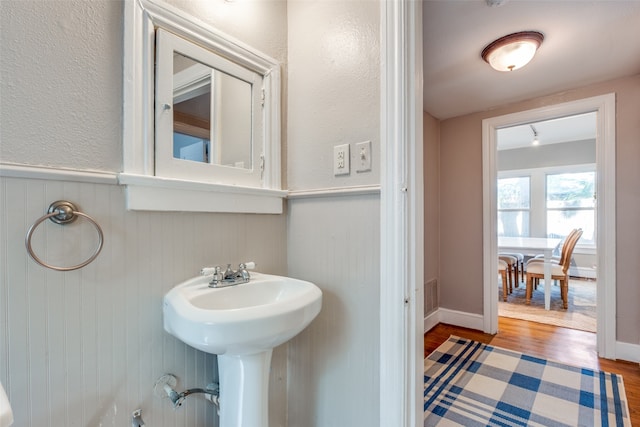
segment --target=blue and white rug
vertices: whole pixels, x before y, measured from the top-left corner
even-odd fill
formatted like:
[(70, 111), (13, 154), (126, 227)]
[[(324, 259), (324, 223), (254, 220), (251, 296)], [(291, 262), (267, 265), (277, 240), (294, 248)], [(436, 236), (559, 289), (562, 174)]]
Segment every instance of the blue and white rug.
[(631, 426), (623, 381), (620, 375), (571, 366), (522, 354), (458, 337), (452, 336), (424, 360), (424, 426), (572, 426)]

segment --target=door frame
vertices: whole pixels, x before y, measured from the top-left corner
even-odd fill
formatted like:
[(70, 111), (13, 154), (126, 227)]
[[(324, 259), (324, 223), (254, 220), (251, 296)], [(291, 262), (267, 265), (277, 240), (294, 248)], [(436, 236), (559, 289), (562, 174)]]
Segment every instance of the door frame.
[(380, 98), (381, 124), (380, 134), (381, 176), (380, 319), (379, 404), (380, 426), (415, 427), (422, 424), (423, 356), (423, 263), (423, 185), (422, 152), (423, 148), (422, 111), (422, 3), (412, 0), (380, 1), (381, 45), (381, 94)]
[(497, 129), (590, 112), (597, 112), (596, 160), (597, 194), (596, 212), (597, 244), (597, 347), (600, 357), (615, 359), (616, 329), (616, 236), (615, 147), (615, 92), (603, 95), (485, 119), (482, 124), (483, 156), (483, 235), (484, 331), (493, 334), (497, 332), (498, 314), (497, 235), (497, 139)]

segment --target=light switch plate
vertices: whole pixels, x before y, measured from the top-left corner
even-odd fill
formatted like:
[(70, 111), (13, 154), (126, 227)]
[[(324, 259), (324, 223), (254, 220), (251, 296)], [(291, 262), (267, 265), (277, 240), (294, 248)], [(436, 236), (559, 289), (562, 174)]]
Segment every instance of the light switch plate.
[(350, 175), (350, 153), (349, 144), (340, 145), (334, 146), (333, 166), (334, 174), (335, 176), (346, 175)]
[(356, 172), (364, 172), (371, 171), (371, 141), (366, 141), (355, 144), (355, 148), (356, 152), (355, 154)]

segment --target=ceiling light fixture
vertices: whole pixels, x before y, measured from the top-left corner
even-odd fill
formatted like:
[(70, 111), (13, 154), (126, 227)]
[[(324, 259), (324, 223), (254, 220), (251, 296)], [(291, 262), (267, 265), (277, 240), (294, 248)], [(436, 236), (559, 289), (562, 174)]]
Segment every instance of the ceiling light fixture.
[(532, 60), (537, 50), (544, 39), (543, 33), (535, 31), (524, 31), (507, 35), (496, 40), (491, 43), (484, 48), (481, 54), (482, 58), (494, 68), (499, 71), (512, 71), (522, 67)]
[(532, 145), (536, 146), (540, 144), (540, 141), (538, 137), (538, 133), (534, 126), (532, 125), (530, 125), (531, 128), (533, 132), (534, 137), (531, 143)]

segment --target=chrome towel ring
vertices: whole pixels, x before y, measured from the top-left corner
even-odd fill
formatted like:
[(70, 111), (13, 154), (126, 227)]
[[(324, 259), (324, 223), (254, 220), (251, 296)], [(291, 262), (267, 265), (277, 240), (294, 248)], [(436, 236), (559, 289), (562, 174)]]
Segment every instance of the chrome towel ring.
[[(28, 230), (25, 239), (25, 246), (30, 257), (36, 262), (42, 266), (58, 271), (72, 271), (84, 267), (93, 261), (99, 254), (103, 246), (104, 237), (102, 229), (94, 219), (87, 215), (79, 211), (73, 203), (62, 200), (52, 202), (48, 209), (48, 213), (37, 220)], [(48, 219), (57, 224), (65, 225), (74, 222), (78, 216), (82, 216), (92, 223), (97, 230), (99, 241), (96, 249), (92, 256), (85, 261), (77, 265), (68, 267), (63, 267), (51, 265), (43, 261), (34, 253), (31, 242), (33, 233), (38, 226), (44, 221)]]

